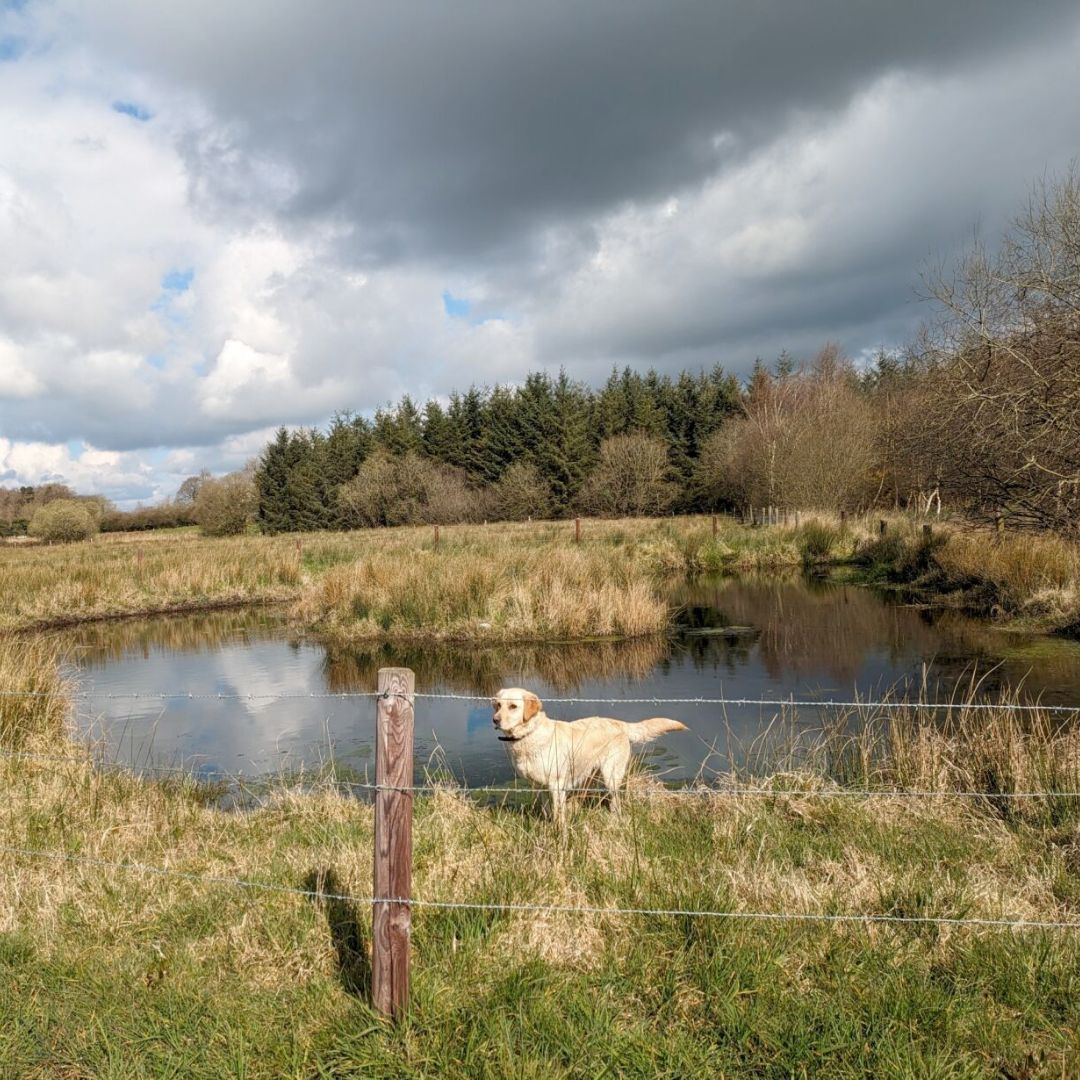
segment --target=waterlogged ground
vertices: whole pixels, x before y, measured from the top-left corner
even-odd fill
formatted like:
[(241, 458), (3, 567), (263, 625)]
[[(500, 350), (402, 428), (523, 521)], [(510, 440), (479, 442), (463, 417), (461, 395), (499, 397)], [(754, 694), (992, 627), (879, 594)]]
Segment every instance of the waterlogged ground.
[[(1080, 702), (1080, 643), (1006, 632), (955, 613), (918, 610), (864, 587), (795, 578), (788, 580), (728, 580), (687, 586), (678, 593), (680, 630), (668, 637), (620, 642), (482, 649), (471, 645), (407, 648), (376, 646), (330, 653), (320, 644), (292, 639), (284, 620), (267, 609), (92, 625), (65, 633), (79, 690), (77, 725), (105, 757), (141, 768), (186, 766), (208, 777), (219, 773), (257, 775), (325, 765), (362, 776), (372, 769), (373, 703), (320, 695), (372, 690), (380, 666), (403, 665), (416, 670), (418, 691), (476, 696), (478, 700), (419, 700), (416, 713), (417, 768), (444, 768), (472, 786), (511, 779), (504, 748), (493, 736), (487, 697), (501, 685), (525, 685), (545, 697), (614, 698), (611, 706), (552, 702), (548, 712), (565, 719), (605, 712), (630, 720), (664, 713), (684, 721), (692, 731), (667, 737), (646, 753), (646, 765), (671, 780), (685, 780), (742, 759), (765, 729), (778, 734), (777, 709), (766, 706), (654, 705), (624, 699), (722, 697), (814, 700), (918, 691), (925, 678), (935, 699), (966, 691), (975, 672), (986, 694), (1022, 683), (1026, 697), (1060, 705)], [(819, 725), (828, 712), (803, 707), (797, 720), (806, 729)]]

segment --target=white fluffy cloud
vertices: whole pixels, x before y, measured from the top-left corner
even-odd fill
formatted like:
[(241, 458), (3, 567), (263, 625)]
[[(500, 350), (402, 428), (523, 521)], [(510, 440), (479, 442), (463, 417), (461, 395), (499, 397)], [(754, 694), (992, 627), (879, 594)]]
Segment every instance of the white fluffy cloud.
[[(559, 368), (594, 381), (623, 363), (667, 368), (718, 362), (744, 372), (757, 353), (804, 352), (830, 337), (855, 352), (902, 341), (923, 314), (912, 300), (922, 262), (956, 250), (977, 220), (991, 236), (1022, 200), (1032, 178), (1065, 166), (1080, 135), (1080, 23), (1066, 11), (1020, 40), (1007, 5), (995, 6), (1002, 33), (984, 28), (985, 47), (925, 46), (917, 34), (890, 56), (866, 27), (864, 59), (795, 54), (801, 80), (758, 88), (735, 101), (736, 74), (717, 84), (690, 34), (682, 46), (690, 98), (671, 97), (660, 78), (631, 105), (610, 99), (601, 77), (611, 45), (591, 22), (574, 41), (575, 55), (600, 67), (575, 69), (573, 101), (554, 93), (541, 60), (566, 50), (562, 26), (538, 16), (534, 64), (497, 64), (492, 57), (511, 30), (462, 8), (460, 19), (490, 36), (486, 44), (448, 30), (446, 82), (412, 98), (396, 64), (375, 59), (356, 87), (332, 48), (334, 12), (282, 4), (278, 23), (245, 6), (177, 5), (147, 20), (145, 8), (109, 0), (92, 24), (80, 9), (57, 0), (0, 11), (0, 483), (60, 480), (128, 502), (169, 494), (190, 471), (239, 467), (279, 424), (320, 423), (337, 409), (369, 410), (406, 392), (419, 399), (476, 383), (520, 379), (530, 367)], [(219, 51), (248, 30), (253, 47), (228, 70)], [(617, 46), (655, 61), (644, 31)], [(416, 43), (388, 36), (402, 62)], [(341, 39), (364, 32), (350, 18)]]

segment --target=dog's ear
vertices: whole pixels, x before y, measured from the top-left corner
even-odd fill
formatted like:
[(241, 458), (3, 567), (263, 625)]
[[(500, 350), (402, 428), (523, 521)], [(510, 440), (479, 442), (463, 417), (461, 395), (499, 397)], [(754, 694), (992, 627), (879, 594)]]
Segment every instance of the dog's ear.
[(526, 722), (532, 719), (541, 709), (542, 703), (538, 696), (532, 693), (527, 693), (524, 699), (524, 719)]

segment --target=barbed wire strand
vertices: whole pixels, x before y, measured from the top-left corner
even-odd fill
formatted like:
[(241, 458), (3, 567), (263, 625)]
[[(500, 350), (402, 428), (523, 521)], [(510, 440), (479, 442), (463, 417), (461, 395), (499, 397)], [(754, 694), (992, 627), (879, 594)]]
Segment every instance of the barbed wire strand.
[[(612, 696), (595, 698), (575, 697), (545, 697), (544, 702), (555, 704), (669, 704), (692, 705), (755, 706), (790, 708), (815, 708), (924, 710), (928, 711), (1001, 710), (1080, 714), (1080, 705), (968, 701), (916, 702), (897, 700), (858, 700), (771, 698), (699, 697), (677, 698), (647, 697), (633, 698)], [(490, 703), (492, 695), (418, 692), (410, 695), (371, 691), (281, 693), (198, 693), (186, 691), (137, 691), (121, 692), (78, 690), (73, 692), (0, 690), (0, 697), (15, 698), (61, 697), (73, 700), (113, 701), (134, 700), (187, 700), (216, 701), (333, 699), (338, 700), (387, 698), (394, 697), (405, 700), (445, 700)]]
[(936, 916), (907, 916), (883, 914), (720, 911), (705, 909), (614, 907), (489, 901), (451, 901), (414, 898), (359, 896), (308, 889), (222, 875), (202, 874), (135, 862), (122, 862), (49, 850), (2, 845), (0, 852), (27, 857), (170, 877), (197, 883), (230, 885), (237, 888), (300, 896), (318, 900), (333, 900), (358, 904), (404, 904), (419, 908), (489, 911), (603, 915), (613, 916), (693, 917), (741, 920), (792, 921), (827, 923), (883, 923), (1047, 930), (1080, 930), (1080, 921)]
[[(336, 789), (401, 792), (425, 795), (445, 794), (483, 797), (496, 795), (543, 796), (548, 789), (518, 786), (480, 785), (435, 782), (411, 785), (387, 785), (315, 775), (307, 777), (300, 771), (293, 777), (270, 774), (247, 774), (219, 769), (201, 771), (197, 768), (158, 766), (39, 754), (31, 752), (0, 750), (0, 758), (47, 764), (89, 765), (95, 768), (123, 771), (135, 777), (148, 774), (191, 779), (198, 782), (234, 781), (241, 784), (296, 786), (330, 786)], [(947, 798), (1018, 799), (1080, 798), (1080, 791), (1060, 790), (1006, 792), (981, 790), (882, 789), (834, 788), (811, 789), (754, 787), (716, 787), (704, 784), (671, 787), (625, 788), (621, 794), (628, 798), (665, 798), (669, 797), (714, 798), (772, 797), (783, 798)], [(605, 788), (594, 786), (563, 788), (567, 794), (604, 794)]]

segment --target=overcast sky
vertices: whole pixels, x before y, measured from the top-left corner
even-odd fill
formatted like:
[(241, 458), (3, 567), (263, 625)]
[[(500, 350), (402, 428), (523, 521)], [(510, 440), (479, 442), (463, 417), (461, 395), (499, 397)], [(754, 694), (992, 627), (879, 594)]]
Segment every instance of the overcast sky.
[(757, 356), (807, 355), (829, 338), (857, 357), (902, 343), (929, 312), (916, 296), (921, 268), (964, 247), (975, 229), (992, 238), (1019, 208), (1035, 178), (1061, 172), (1080, 152), (1080, 14), (1074, 2), (786, 0), (363, 3), (338, 0), (94, 0), (0, 0), (0, 486), (60, 479), (127, 504), (171, 494), (189, 472), (235, 468), (260, 449), (274, 426), (323, 423), (334, 410), (368, 411), (407, 392), (418, 400), (476, 383), (519, 382), (530, 368), (560, 369), (595, 385), (616, 365), (672, 371), (717, 363), (744, 374)]

